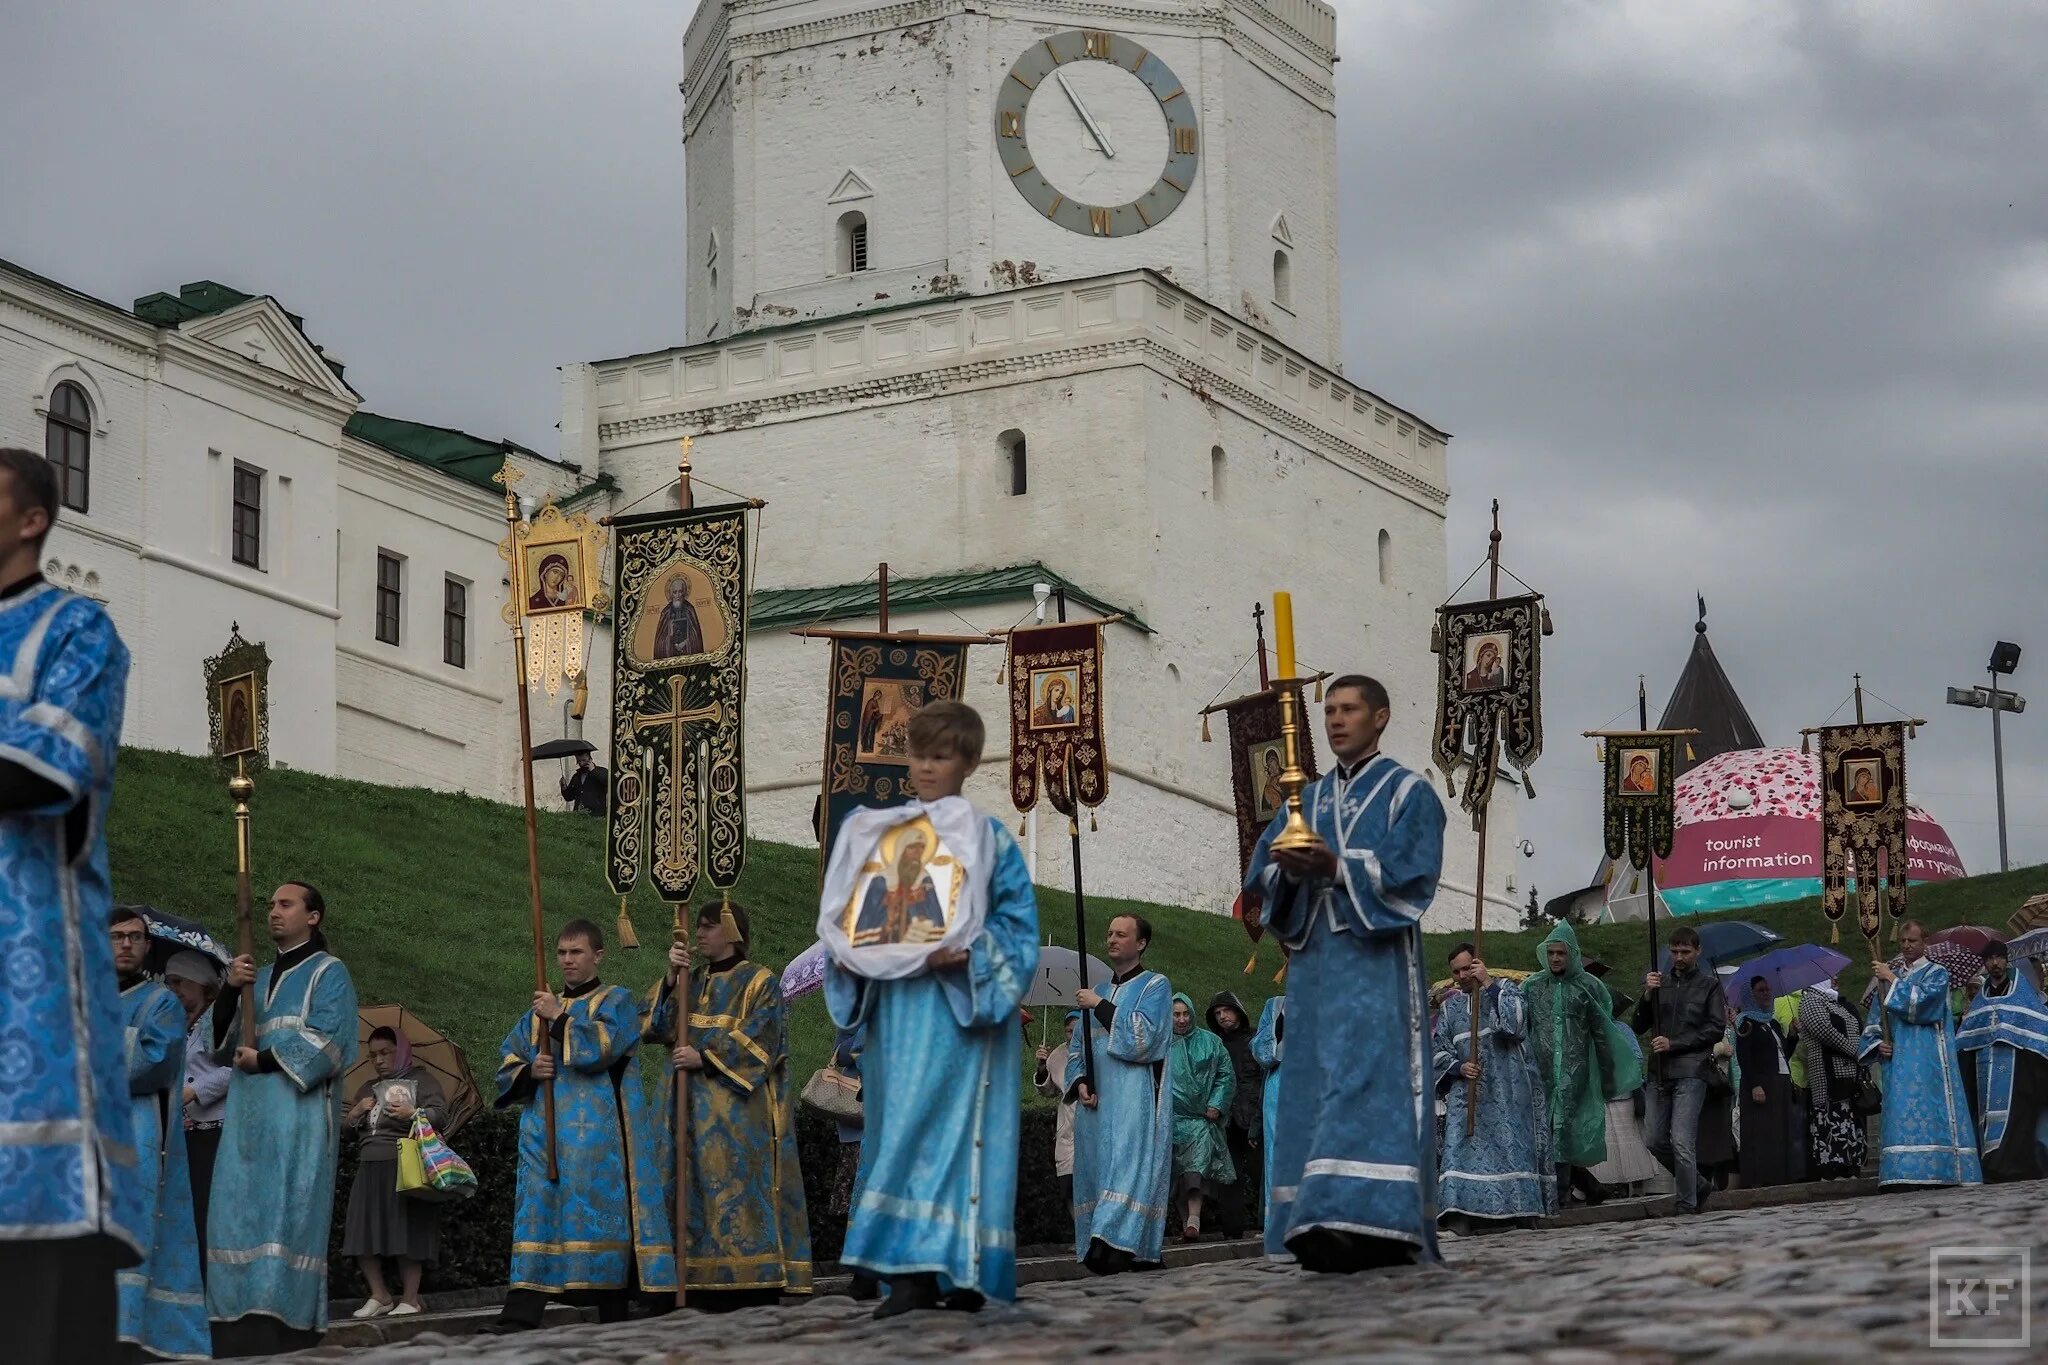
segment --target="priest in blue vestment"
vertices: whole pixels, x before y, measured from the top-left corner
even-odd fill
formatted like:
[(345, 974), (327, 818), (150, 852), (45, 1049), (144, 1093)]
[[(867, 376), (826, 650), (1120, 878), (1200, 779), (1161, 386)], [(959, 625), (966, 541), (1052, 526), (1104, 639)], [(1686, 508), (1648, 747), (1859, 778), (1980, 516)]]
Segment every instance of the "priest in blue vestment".
[(1984, 1179), (1990, 1183), (2039, 1178), (2048, 1159), (2048, 1010), (2033, 982), (2013, 970), (2008, 947), (1995, 941), (1986, 946), (1984, 983), (1962, 1018), (1956, 1038), (1963, 1082), (1976, 1121)]
[[(258, 972), (249, 956), (235, 957), (214, 1012), (214, 1046), (232, 1055), (235, 1072), (230, 1082), (208, 1216), (206, 1295), (216, 1354), (275, 1354), (316, 1344), (327, 1323), (327, 1267), (339, 1139), (337, 1085), (355, 1058), (358, 1033), (357, 997), (347, 968), (326, 950), (324, 897), (306, 882), (288, 882), (275, 889), (266, 919), (278, 957)], [(256, 1047), (240, 1044), (241, 987), (254, 981)]]
[[(544, 989), (503, 1041), (496, 1079), (498, 1108), (521, 1107), (509, 1291), (492, 1332), (513, 1332), (540, 1327), (551, 1295), (595, 1305), (601, 1322), (625, 1319), (633, 1289), (673, 1295), (676, 1285), (667, 1178), (656, 1162), (660, 1138), (634, 1063), (644, 1024), (635, 992), (600, 981), (604, 942), (601, 928), (581, 918), (562, 926), (555, 953), (564, 983), (561, 995)], [(557, 1179), (549, 1179), (544, 1086), (554, 1091)]]
[(1336, 1273), (1437, 1258), (1434, 1106), (1429, 1102), (1428, 1011), (1419, 922), (1434, 897), (1441, 869), (1445, 809), (1427, 780), (1378, 751), (1391, 708), (1384, 686), (1369, 677), (1345, 674), (1326, 687), (1323, 719), (1336, 766), (1301, 793), (1305, 817), (1325, 846), (1307, 850), (1270, 850), (1287, 817), (1283, 809), (1260, 840), (1246, 880), (1275, 935), (1290, 949), (1287, 1061), (1280, 1074), (1279, 1129), (1270, 1159), (1273, 1183), (1268, 1231), (1310, 1271)]
[(1284, 1049), (1285, 995), (1270, 997), (1264, 1005), (1258, 1027), (1251, 1044), (1253, 1057), (1267, 1074), (1262, 1103), (1262, 1207), (1267, 1213), (1264, 1223), (1265, 1248), (1268, 1256), (1277, 1259), (1292, 1259), (1273, 1232), (1274, 1225), (1270, 1215), (1272, 1188), (1272, 1157), (1277, 1132), (1280, 1096), (1278, 1075)]
[(1076, 992), (1093, 1052), (1094, 1085), (1088, 1085), (1086, 1047), (1078, 1035), (1070, 1047), (1066, 1085), (1080, 1094), (1075, 1124), (1074, 1214), (1077, 1258), (1095, 1274), (1110, 1274), (1161, 1264), (1170, 1200), (1173, 1102), (1166, 1070), (1172, 1042), (1172, 988), (1166, 977), (1142, 964), (1154, 930), (1143, 917), (1125, 914), (1111, 919), (1105, 939), (1111, 982)]
[[(778, 973), (747, 958), (751, 918), (742, 906), (717, 899), (700, 907), (694, 919), (702, 970), (690, 976), (691, 954), (681, 942), (670, 946), (668, 974), (653, 990), (644, 1040), (671, 1049), (653, 1110), (654, 1166), (663, 1175), (663, 1208), (674, 1211), (675, 1082), (679, 1071), (688, 1073), (688, 1225), (680, 1245), (689, 1307), (722, 1309), (777, 1302), (782, 1295), (812, 1292), (810, 1236), (788, 1064), (785, 1006)], [(688, 1042), (678, 1042), (676, 994), (685, 980), (692, 995)]]
[[(828, 867), (820, 910), (819, 935), (828, 946), (824, 994), (840, 1030), (866, 1029), (860, 1060), (864, 1131), (841, 1263), (889, 1286), (877, 1318), (937, 1308), (974, 1312), (988, 1300), (1010, 1302), (1016, 1295), (1015, 1202), (1022, 1094), (1020, 1006), (1038, 967), (1036, 896), (1021, 851), (1001, 822), (976, 810), (960, 794), (985, 745), (985, 725), (972, 707), (942, 700), (924, 707), (908, 724), (909, 778), (914, 799), (898, 807), (857, 809), (843, 824)], [(922, 843), (916, 871), (944, 868), (949, 891), (937, 902), (945, 917), (930, 940), (861, 944), (854, 935), (857, 888), (885, 865), (908, 870), (884, 850)]]
[[(1458, 986), (1443, 1002), (1432, 1034), (1435, 1089), (1447, 1103), (1439, 1183), (1440, 1216), (1447, 1225), (1471, 1232), (1555, 1213), (1558, 1198), (1542, 1076), (1528, 1044), (1529, 1010), (1520, 986), (1511, 981), (1493, 981), (1470, 942), (1455, 946), (1449, 960)], [(1479, 1061), (1472, 1061), (1472, 1016), (1475, 997), (1479, 1002)], [(1467, 1111), (1476, 1090), (1477, 1104), (1469, 1119)]]
[(0, 1280), (9, 1294), (5, 1353), (10, 1361), (100, 1362), (116, 1352), (115, 1271), (136, 1264), (150, 1240), (124, 1064), (123, 1018), (105, 923), (112, 899), (104, 834), (122, 725), (129, 654), (101, 605), (46, 583), (38, 572), (43, 542), (59, 508), (55, 469), (41, 454), (0, 447), (0, 962), (7, 963), (7, 989), (0, 992), (0, 1037), (29, 1039), (0, 1074), (0, 1130), (17, 1134), (0, 1166), (0, 1208), (5, 1208), (9, 1236), (0, 1242)]
[(139, 907), (119, 906), (109, 913), (109, 933), (126, 1021), (127, 1065), (138, 1167), (144, 1182), (146, 1219), (153, 1232), (142, 1263), (117, 1275), (120, 1340), (164, 1359), (203, 1359), (212, 1356), (185, 1148), (182, 1094), (185, 1072), (186, 1011), (171, 989), (145, 975), (149, 936), (146, 922)]
[[(1925, 931), (1916, 920), (1901, 925), (1900, 942), (1905, 965), (1900, 972), (1881, 962), (1872, 964), (1872, 976), (1885, 988), (1884, 997), (1861, 1036), (1861, 1058), (1874, 1061), (1882, 1077), (1880, 1180), (1886, 1186), (1940, 1186), (1982, 1183), (1981, 1166), (1956, 1057), (1948, 971), (1925, 956)], [(1889, 1023), (1889, 1041), (1885, 1041), (1884, 1024)]]

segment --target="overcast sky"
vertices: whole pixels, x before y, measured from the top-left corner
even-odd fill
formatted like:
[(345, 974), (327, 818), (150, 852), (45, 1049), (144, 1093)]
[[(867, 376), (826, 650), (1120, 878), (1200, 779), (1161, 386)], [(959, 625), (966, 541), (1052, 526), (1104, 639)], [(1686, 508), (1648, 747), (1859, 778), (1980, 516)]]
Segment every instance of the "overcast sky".
[[(1691, 645), (1694, 590), (1707, 595), (1714, 645), (1768, 740), (1786, 743), (1837, 708), (1859, 668), (1875, 692), (1932, 722), (1910, 752), (1911, 791), (1947, 825), (1972, 872), (1996, 868), (1988, 717), (1943, 706), (1944, 685), (1978, 683), (1994, 639), (2028, 646), (2015, 685), (2047, 704), (2048, 532), (2048, 5), (1937, 1), (1499, 4), (1490, 0), (1340, 0), (1340, 139), (1349, 374), (1453, 432), (1449, 583), (1483, 559), (1486, 499), (1503, 500), (1507, 565), (1549, 595), (1558, 629), (1546, 656), (1548, 752), (1521, 820), (1538, 853), (1517, 872), (1549, 896), (1582, 884), (1597, 859), (1597, 780), (1585, 729), (1625, 717), (1644, 672), (1657, 712)], [(0, 33), (11, 59), (0, 99), (0, 256), (116, 302), (204, 277), (280, 297), (337, 356), (372, 409), (553, 448), (557, 363), (674, 345), (684, 332), (679, 54), (689, 1), (290, 4), (71, 1), (7, 7)], [(2048, 714), (2007, 725), (2007, 781), (2014, 862), (2048, 860)]]

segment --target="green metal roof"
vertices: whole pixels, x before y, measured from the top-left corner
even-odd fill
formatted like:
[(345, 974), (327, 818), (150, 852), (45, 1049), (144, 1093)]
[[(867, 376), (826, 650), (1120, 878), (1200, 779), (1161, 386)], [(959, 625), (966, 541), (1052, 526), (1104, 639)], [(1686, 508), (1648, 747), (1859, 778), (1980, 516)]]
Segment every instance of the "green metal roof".
[[(192, 320), (226, 311), (257, 297), (211, 280), (204, 280), (182, 285), (177, 295), (161, 292), (135, 300), (133, 311), (138, 317), (161, 326), (175, 327)], [(302, 326), (302, 319), (288, 314), (295, 326)]]
[(426, 465), (457, 479), (498, 494), (501, 490), (491, 480), (502, 466), (508, 451), (531, 455), (535, 453), (506, 440), (490, 441), (461, 431), (359, 411), (346, 422), (345, 432), (402, 458)]
[[(1082, 605), (1104, 615), (1123, 614), (1127, 624), (1148, 634), (1153, 632), (1135, 612), (1112, 603), (1039, 564), (1032, 563), (1005, 568), (918, 577), (890, 577), (891, 614), (937, 608), (961, 608), (1031, 598), (1034, 585), (1043, 582), (1065, 591), (1070, 603)], [(828, 587), (755, 589), (748, 614), (750, 627), (802, 626), (876, 617), (878, 604), (877, 584), (872, 580)]]

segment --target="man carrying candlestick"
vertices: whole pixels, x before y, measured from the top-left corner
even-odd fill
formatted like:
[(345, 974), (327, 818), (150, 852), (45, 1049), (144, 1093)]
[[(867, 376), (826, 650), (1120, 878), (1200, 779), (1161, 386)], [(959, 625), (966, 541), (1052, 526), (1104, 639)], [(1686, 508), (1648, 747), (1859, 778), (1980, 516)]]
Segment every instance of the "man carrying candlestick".
[[(1290, 950), (1285, 1065), (1279, 1072), (1278, 1124), (1272, 1153), (1268, 1245), (1279, 1244), (1311, 1272), (1342, 1273), (1436, 1258), (1435, 1131), (1428, 1105), (1427, 1011), (1420, 919), (1434, 897), (1441, 870), (1445, 811), (1428, 781), (1378, 751), (1391, 712), (1388, 694), (1379, 681), (1356, 674), (1339, 676), (1326, 691), (1323, 718), (1336, 765), (1300, 793), (1301, 812), (1319, 842), (1275, 848), (1291, 813), (1281, 810), (1255, 850), (1245, 889), (1261, 896), (1270, 928)], [(1292, 674), (1291, 620), (1278, 612), (1283, 676)]]

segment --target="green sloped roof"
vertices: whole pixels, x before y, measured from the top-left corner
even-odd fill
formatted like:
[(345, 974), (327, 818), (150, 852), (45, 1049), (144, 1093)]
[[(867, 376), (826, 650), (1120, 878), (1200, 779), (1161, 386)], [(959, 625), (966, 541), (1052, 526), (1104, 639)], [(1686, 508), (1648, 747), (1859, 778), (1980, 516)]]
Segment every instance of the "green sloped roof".
[(402, 458), (431, 467), (460, 480), (495, 493), (502, 491), (491, 480), (502, 466), (508, 450), (533, 456), (533, 452), (510, 442), (486, 440), (458, 430), (358, 411), (345, 423), (345, 432)]
[[(161, 292), (137, 299), (132, 310), (138, 317), (161, 326), (175, 327), (192, 320), (226, 311), (257, 297), (211, 280), (204, 280), (182, 285), (177, 295)], [(295, 326), (302, 326), (302, 320), (288, 313)]]
[[(892, 614), (928, 609), (961, 608), (1031, 597), (1034, 585), (1043, 582), (1065, 590), (1070, 605), (1079, 604), (1104, 615), (1122, 614), (1129, 625), (1148, 634), (1152, 631), (1136, 613), (1112, 603), (1039, 564), (1031, 563), (1012, 567), (919, 577), (890, 577), (890, 603)], [(801, 626), (875, 617), (877, 613), (877, 585), (872, 580), (825, 587), (755, 589), (748, 612), (751, 627)]]

